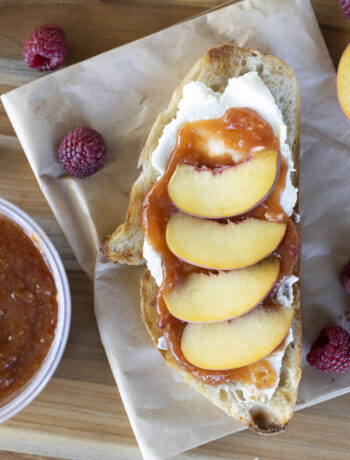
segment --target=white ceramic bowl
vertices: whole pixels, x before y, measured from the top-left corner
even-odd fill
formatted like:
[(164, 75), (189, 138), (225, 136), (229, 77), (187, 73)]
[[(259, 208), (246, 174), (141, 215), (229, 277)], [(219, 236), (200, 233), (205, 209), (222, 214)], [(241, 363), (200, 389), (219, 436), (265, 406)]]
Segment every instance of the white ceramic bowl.
[(35, 241), (50, 268), (56, 284), (58, 303), (58, 317), (55, 336), (47, 355), (41, 366), (34, 376), (21, 388), (16, 392), (5, 400), (0, 402), (0, 423), (12, 417), (28, 405), (42, 390), (51, 378), (59, 363), (66, 345), (70, 326), (71, 316), (71, 302), (69, 286), (65, 270), (59, 255), (49, 238), (44, 232), (28, 215), (8, 201), (0, 198), (0, 214), (4, 215), (21, 227), (28, 236)]

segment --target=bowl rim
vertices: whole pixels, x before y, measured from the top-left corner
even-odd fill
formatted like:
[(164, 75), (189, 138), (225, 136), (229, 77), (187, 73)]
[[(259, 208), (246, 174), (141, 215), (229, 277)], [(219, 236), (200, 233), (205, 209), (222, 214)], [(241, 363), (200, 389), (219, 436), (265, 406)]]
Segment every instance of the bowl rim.
[(65, 349), (69, 333), (71, 321), (71, 296), (66, 272), (61, 259), (56, 249), (50, 239), (39, 225), (27, 214), (19, 208), (10, 202), (0, 197), (0, 215), (3, 215), (21, 227), (21, 228), (34, 242), (43, 256), (54, 278), (57, 291), (58, 301), (58, 317), (55, 335), (48, 352), (40, 367), (34, 375), (23, 387), (19, 389), (17, 394), (0, 408), (0, 423), (4, 422), (15, 415), (27, 406), (43, 389), (50, 380), (58, 365)]

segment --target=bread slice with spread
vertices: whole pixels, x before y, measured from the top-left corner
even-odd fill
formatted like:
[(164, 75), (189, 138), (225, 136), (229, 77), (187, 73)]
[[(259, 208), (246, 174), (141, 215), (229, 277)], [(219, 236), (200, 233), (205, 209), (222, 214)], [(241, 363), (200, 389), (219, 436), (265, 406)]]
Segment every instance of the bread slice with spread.
[[(297, 195), (299, 176), (299, 140), (300, 106), (298, 84), (294, 73), (287, 64), (273, 56), (264, 55), (255, 50), (238, 48), (230, 44), (224, 44), (208, 51), (190, 70), (173, 94), (169, 106), (157, 117), (140, 157), (141, 174), (133, 186), (126, 220), (103, 243), (104, 256), (113, 262), (148, 266), (141, 280), (141, 314), (154, 343), (169, 366), (181, 374), (187, 383), (227, 413), (261, 434), (272, 434), (283, 430), (293, 414), (301, 372), (301, 325), (298, 258), (301, 245), (296, 225), (299, 221)], [(274, 164), (274, 171), (269, 180), (262, 172)], [(231, 341), (235, 330), (247, 331), (235, 341)], [(278, 279), (273, 277), (278, 263)], [(232, 200), (236, 189), (238, 200)], [(214, 337), (213, 341), (207, 341), (209, 335)]]

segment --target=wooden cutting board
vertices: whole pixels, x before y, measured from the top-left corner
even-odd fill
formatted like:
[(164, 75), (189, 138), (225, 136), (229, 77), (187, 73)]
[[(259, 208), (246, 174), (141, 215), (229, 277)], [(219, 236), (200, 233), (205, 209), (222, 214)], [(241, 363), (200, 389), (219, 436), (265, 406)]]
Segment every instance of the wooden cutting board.
[[(37, 459), (36, 453), (45, 457), (81, 459), (141, 459), (137, 445), (101, 344), (94, 316), (92, 285), (80, 268), (37, 184), (28, 163), (2, 106), (0, 106), (0, 195), (22, 208), (40, 224), (51, 238), (61, 255), (68, 273), (72, 294), (72, 327), (66, 351), (53, 379), (33, 403), (14, 418), (0, 426), (0, 459)], [(25, 67), (21, 54), (23, 43), (36, 26), (47, 23), (57, 23), (64, 29), (70, 46), (68, 65), (95, 55), (154, 32), (219, 5), (221, 0), (114, 0), (100, 1), (18, 0), (0, 0), (0, 93), (5, 92), (40, 77), (39, 73)], [(295, 414), (287, 432), (272, 438), (261, 437), (246, 431), (220, 439), (181, 455), (179, 459), (207, 459), (268, 460), (348, 459), (350, 455), (350, 394)], [(333, 61), (336, 66), (341, 53), (350, 40), (350, 22), (342, 16), (336, 0), (313, 0), (313, 5)]]

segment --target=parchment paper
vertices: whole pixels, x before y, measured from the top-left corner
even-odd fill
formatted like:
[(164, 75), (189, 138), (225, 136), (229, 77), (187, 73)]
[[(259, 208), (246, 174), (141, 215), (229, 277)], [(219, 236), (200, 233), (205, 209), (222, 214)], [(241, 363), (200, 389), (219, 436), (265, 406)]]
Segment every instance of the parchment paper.
[[(159, 353), (154, 348), (140, 318), (139, 309), (139, 278), (143, 269), (107, 263), (100, 254), (95, 264), (101, 240), (124, 220), (131, 187), (138, 174), (136, 167), (138, 156), (156, 116), (167, 104), (174, 89), (192, 64), (212, 46), (227, 41), (269, 52), (285, 60), (296, 72), (300, 86), (302, 103), (301, 156), (301, 209), (303, 242), (302, 273), (304, 336), (303, 370), (298, 409), (350, 391), (350, 374), (332, 377), (321, 373), (305, 364), (305, 353), (321, 328), (328, 324), (339, 324), (348, 327), (343, 315), (349, 305), (349, 299), (338, 281), (338, 273), (350, 254), (350, 203), (349, 158), (350, 127), (337, 102), (335, 73), (309, 2), (298, 0), (244, 0), (49, 75), (4, 95), (2, 100), (38, 181), (81, 265), (95, 281), (95, 310), (102, 340), (123, 401), (142, 453), (145, 459), (161, 459), (243, 428), (185, 385), (163, 362)], [(57, 160), (57, 148), (64, 135), (78, 125), (88, 125), (100, 131), (108, 145), (108, 158), (103, 170), (90, 178), (81, 181), (64, 175)]]

